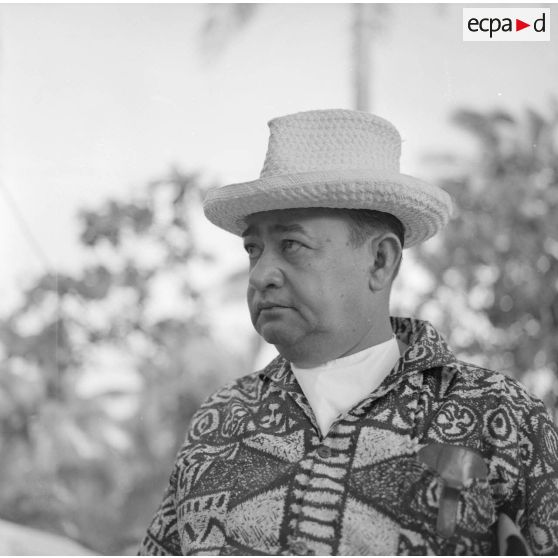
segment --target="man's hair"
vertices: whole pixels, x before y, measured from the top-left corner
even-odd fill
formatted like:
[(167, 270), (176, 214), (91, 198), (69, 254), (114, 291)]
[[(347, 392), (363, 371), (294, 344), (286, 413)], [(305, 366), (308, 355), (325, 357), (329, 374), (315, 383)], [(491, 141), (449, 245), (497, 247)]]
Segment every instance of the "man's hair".
[(354, 247), (360, 246), (371, 236), (379, 231), (384, 232), (391, 232), (395, 234), (400, 241), (402, 248), (404, 245), (404, 227), (400, 220), (391, 214), (374, 210), (360, 209), (343, 209), (342, 212), (348, 217), (348, 221), (350, 233), (350, 240)]
[[(391, 232), (395, 234), (399, 240), (403, 249), (404, 243), (404, 226), (398, 218), (388, 213), (382, 212), (376, 210), (356, 209), (342, 209), (341, 212), (346, 216), (349, 229), (349, 240), (354, 248), (361, 246), (366, 240), (379, 231), (382, 232)], [(392, 278), (393, 283), (399, 272), (402, 258), (400, 258)]]

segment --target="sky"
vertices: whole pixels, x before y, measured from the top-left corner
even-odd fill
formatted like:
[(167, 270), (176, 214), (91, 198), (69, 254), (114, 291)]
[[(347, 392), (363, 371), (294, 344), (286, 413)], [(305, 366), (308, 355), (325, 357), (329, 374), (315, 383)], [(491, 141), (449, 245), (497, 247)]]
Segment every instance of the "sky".
[[(278, 115), (318, 108), (351, 108), (351, 6), (346, 4), (271, 4), (259, 6), (243, 30), (230, 37), (222, 51), (209, 57), (200, 35), (211, 8), (204, 4), (0, 4), (0, 258), (5, 263), (0, 277), (0, 312), (16, 303), (21, 289), (45, 269), (45, 259), (52, 269), (76, 270), (82, 261), (77, 214), (82, 207), (97, 207), (108, 197), (127, 197), (149, 180), (164, 175), (173, 163), (185, 171), (199, 171), (207, 181), (223, 184), (254, 179), (259, 175), (267, 146), (267, 120)], [(555, 42), (463, 42), (461, 29), (463, 5), (387, 4), (382, 27), (372, 45), (371, 110), (393, 122), (403, 135), (402, 172), (426, 178), (433, 172), (426, 161), (428, 153), (469, 153), (472, 145), (466, 134), (451, 124), (450, 114), (459, 106), (481, 110), (504, 108), (518, 113), (528, 107), (548, 113), (552, 97), (558, 98), (558, 49)], [(234, 260), (244, 257), (237, 239), (207, 223), (207, 241), (216, 252)], [(551, 28), (557, 29), (557, 5), (551, 5)]]

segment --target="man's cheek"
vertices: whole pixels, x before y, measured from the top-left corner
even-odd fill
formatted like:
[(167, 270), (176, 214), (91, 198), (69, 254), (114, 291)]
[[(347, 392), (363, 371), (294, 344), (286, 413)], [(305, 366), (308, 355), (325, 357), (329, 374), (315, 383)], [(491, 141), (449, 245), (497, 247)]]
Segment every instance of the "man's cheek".
[(255, 305), (253, 300), (254, 298), (254, 290), (250, 288), (248, 288), (247, 293), (247, 303), (251, 320), (254, 326), (256, 321), (257, 313)]

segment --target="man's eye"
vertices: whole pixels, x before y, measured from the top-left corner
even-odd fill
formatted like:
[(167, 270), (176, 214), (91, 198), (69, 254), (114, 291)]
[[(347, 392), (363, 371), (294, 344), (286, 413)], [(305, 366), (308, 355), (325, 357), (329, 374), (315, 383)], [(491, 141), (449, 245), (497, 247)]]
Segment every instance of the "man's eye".
[(295, 240), (287, 239), (282, 241), (282, 245), (283, 251), (288, 252), (295, 252), (300, 249), (304, 245), (300, 242)]
[(259, 256), (260, 250), (255, 244), (246, 244), (244, 247), (250, 258), (254, 258)]

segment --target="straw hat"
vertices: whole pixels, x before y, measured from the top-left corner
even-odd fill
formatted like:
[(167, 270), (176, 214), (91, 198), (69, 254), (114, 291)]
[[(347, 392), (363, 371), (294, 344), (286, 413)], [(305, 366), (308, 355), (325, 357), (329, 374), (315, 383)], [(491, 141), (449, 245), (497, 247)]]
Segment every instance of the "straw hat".
[(302, 112), (273, 119), (269, 122), (270, 134), (267, 154), (259, 179), (217, 188), (208, 192), (203, 204), (206, 217), (216, 225), (236, 235), (241, 235), (246, 227), (245, 217), (254, 213), (272, 210), (313, 207), (367, 209), (390, 213), (401, 221), (405, 229), (405, 247), (410, 247), (433, 236), (447, 224), (452, 210), (451, 198), (444, 190), (399, 172), (401, 138), (395, 127), (385, 119), (363, 112), (337, 109)]

